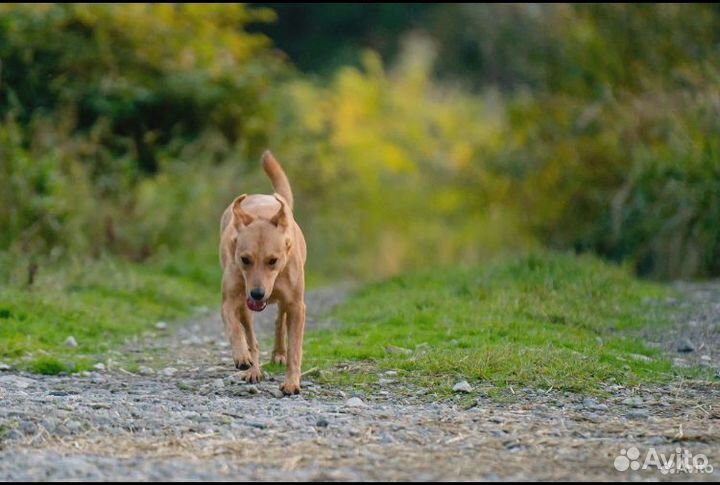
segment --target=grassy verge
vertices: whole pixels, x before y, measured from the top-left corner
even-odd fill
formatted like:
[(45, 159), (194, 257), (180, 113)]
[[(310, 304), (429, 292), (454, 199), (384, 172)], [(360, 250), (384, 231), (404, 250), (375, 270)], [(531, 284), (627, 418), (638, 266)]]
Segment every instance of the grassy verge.
[[(672, 379), (676, 372), (668, 361), (629, 334), (649, 324), (665, 325), (668, 315), (661, 313), (653, 302), (668, 296), (667, 288), (634, 279), (626, 270), (589, 258), (544, 253), (477, 268), (448, 268), (410, 274), (366, 286), (333, 313), (343, 324), (331, 330), (307, 332), (305, 346), (305, 369), (316, 367), (327, 370), (320, 379), (336, 384), (375, 385), (380, 371), (394, 369), (402, 378), (440, 393), (449, 393), (452, 385), (460, 379), (499, 386), (528, 386), (593, 392), (602, 381), (628, 385)], [(0, 360), (34, 372), (50, 374), (87, 369), (128, 338), (152, 331), (157, 320), (173, 321), (190, 315), (197, 307), (217, 305), (220, 271), (211, 265), (177, 257), (146, 265), (129, 264), (107, 259), (88, 264), (84, 262), (64, 263), (60, 268), (42, 267), (32, 288), (10, 282), (22, 279), (7, 277), (0, 289)], [(77, 348), (64, 345), (70, 335), (78, 342)], [(269, 365), (267, 370), (283, 372)]]
[[(218, 289), (219, 273), (206, 265), (197, 265), (180, 259), (145, 265), (130, 264), (108, 259), (90, 263), (78, 261), (66, 263), (58, 267), (41, 267), (32, 288), (20, 283), (21, 278), (8, 278), (6, 284), (0, 286), (0, 361), (14, 364), (20, 369), (49, 374), (85, 370), (104, 358), (105, 353), (129, 337), (153, 330), (155, 323), (161, 320), (172, 321), (189, 315), (199, 307), (215, 304), (219, 297)], [(77, 341), (77, 347), (69, 347), (65, 343), (70, 335)]]
[[(486, 267), (438, 269), (406, 275), (365, 287), (334, 313), (344, 323), (338, 329), (308, 332), (305, 345), (306, 367), (334, 368), (333, 372), (323, 372), (324, 379), (358, 386), (371, 385), (378, 380), (378, 371), (393, 369), (402, 377), (441, 393), (449, 393), (452, 385), (461, 378), (473, 384), (483, 382), (501, 386), (528, 386), (579, 391), (596, 391), (600, 382), (614, 382), (627, 385), (671, 379), (674, 371), (669, 362), (628, 334), (648, 324), (664, 325), (668, 318), (653, 310), (652, 301), (665, 298), (669, 291), (664, 287), (636, 280), (625, 269), (609, 265), (589, 257), (551, 254), (524, 257)], [(350, 363), (344, 373), (338, 363)]]

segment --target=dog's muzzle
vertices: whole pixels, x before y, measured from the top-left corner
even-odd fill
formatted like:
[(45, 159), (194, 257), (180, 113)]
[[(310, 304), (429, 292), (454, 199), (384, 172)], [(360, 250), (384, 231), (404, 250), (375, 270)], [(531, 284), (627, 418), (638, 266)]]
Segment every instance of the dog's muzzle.
[(247, 298), (246, 303), (249, 309), (256, 312), (260, 312), (264, 310), (265, 309), (267, 305), (267, 301), (258, 301), (251, 298)]

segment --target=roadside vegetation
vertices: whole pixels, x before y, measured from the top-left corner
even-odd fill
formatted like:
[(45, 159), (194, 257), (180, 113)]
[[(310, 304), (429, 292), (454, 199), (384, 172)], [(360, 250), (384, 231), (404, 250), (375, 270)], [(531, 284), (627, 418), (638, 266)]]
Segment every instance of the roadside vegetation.
[[(668, 325), (673, 314), (661, 311), (662, 301), (672, 295), (666, 287), (635, 279), (625, 267), (612, 266), (595, 258), (560, 254), (537, 253), (480, 266), (447, 268), (435, 267), (396, 277), (364, 287), (333, 314), (342, 324), (336, 328), (309, 332), (306, 339), (307, 368), (317, 367), (321, 376), (331, 382), (359, 385), (375, 385), (384, 370), (398, 371), (400, 375), (389, 379), (411, 382), (441, 394), (449, 394), (455, 383), (466, 379), (471, 385), (490, 384), (496, 387), (528, 387), (598, 393), (602, 384), (613, 383), (628, 386), (651, 382), (665, 382), (679, 376), (668, 359), (632, 334), (645, 327)], [(685, 376), (695, 375), (693, 371), (682, 371)]]

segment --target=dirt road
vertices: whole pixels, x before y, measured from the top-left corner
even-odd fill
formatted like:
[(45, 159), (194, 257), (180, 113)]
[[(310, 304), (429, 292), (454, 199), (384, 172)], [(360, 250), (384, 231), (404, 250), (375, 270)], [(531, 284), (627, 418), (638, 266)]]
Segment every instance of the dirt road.
[[(54, 377), (23, 374), (8, 370), (0, 372), (0, 480), (495, 480), (504, 479), (655, 480), (678, 479), (717, 480), (720, 476), (720, 387), (716, 384), (685, 381), (666, 386), (631, 388), (608, 384), (606, 399), (544, 389), (511, 389), (501, 399), (488, 397), (489, 388), (475, 385), (470, 393), (476, 405), (467, 406), (467, 398), (441, 401), (387, 371), (374, 391), (362, 394), (314, 384), (308, 375), (302, 396), (279, 397), (279, 374), (258, 385), (243, 384), (232, 362), (219, 318), (213, 315), (196, 319), (174, 331), (157, 331), (158, 336), (129, 344), (123, 351), (144, 359), (139, 370), (131, 373), (111, 361), (106, 369), (84, 375)], [(664, 348), (681, 364), (719, 365), (720, 285), (678, 285), (683, 293), (677, 324), (667, 338), (647, 331), (647, 341)], [(663, 473), (651, 465), (643, 470), (649, 452), (667, 460), (678, 448), (698, 458), (705, 455), (713, 473)], [(331, 323), (317, 316), (344, 298), (344, 289), (315, 292), (308, 296), (309, 330)], [(696, 349), (680, 353), (673, 343), (687, 337)], [(256, 325), (265, 336), (271, 334), (272, 314)]]

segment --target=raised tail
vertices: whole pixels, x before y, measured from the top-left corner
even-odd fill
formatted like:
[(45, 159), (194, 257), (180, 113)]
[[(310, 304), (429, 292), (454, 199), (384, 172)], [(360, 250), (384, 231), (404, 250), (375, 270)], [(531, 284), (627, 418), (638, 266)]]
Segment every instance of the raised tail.
[(290, 187), (290, 183), (287, 178), (287, 176), (278, 162), (270, 151), (271, 150), (264, 150), (262, 161), (265, 172), (273, 185), (273, 189), (284, 198), (292, 210), (293, 206), (293, 201), (292, 190)]
[(287, 177), (280, 165), (269, 150), (267, 150), (263, 153), (262, 160), (262, 164), (265, 172), (271, 181), (274, 191), (283, 197), (291, 209), (293, 208), (293, 194)]

